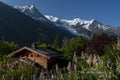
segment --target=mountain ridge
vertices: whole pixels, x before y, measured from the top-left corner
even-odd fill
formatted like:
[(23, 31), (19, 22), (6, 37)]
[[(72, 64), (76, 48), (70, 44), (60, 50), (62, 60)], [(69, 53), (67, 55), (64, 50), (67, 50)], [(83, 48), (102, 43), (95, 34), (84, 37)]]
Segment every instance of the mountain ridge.
[(18, 44), (22, 45), (29, 44), (29, 45), (33, 42), (35, 42), (41, 40), (43, 42), (50, 43), (54, 41), (54, 38), (56, 34), (58, 34), (61, 40), (63, 37), (67, 37), (70, 38), (74, 36), (73, 34), (72, 34), (68, 31), (63, 28), (59, 28), (52, 24), (47, 23), (46, 25), (44, 22), (40, 21), (39, 22), (36, 20), (22, 13), (18, 10), (17, 10), (10, 6), (1, 2), (0, 3), (0, 37), (4, 36), (6, 40), (11, 41), (17, 42)]
[[(104, 24), (94, 19), (90, 20), (89, 21), (78, 18), (72, 19), (74, 20), (60, 19), (57, 17), (46, 15), (42, 15), (50, 21), (50, 23), (52, 23), (58, 27), (64, 27), (65, 28), (73, 34), (78, 35), (83, 35), (89, 37), (93, 34), (100, 33), (105, 33), (113, 35), (120, 36), (120, 31), (119, 33), (120, 27), (111, 26), (111, 25)], [(36, 11), (40, 13), (40, 11), (38, 10)], [(34, 5), (33, 7), (35, 7), (37, 9)], [(29, 17), (34, 17), (32, 16), (31, 16)], [(27, 13), (26, 15), (28, 15)]]
[[(60, 19), (56, 17), (54, 18), (56, 19), (55, 21), (53, 16), (50, 16), (46, 15), (46, 17), (51, 21), (58, 25), (60, 25), (65, 26), (63, 25), (71, 27), (75, 29), (77, 31), (75, 28), (78, 28), (76, 29), (80, 28), (79, 29), (82, 28), (83, 28), (91, 32), (92, 33), (105, 33), (118, 36), (120, 37), (120, 31), (119, 33), (120, 27), (118, 26), (113, 26), (106, 24), (104, 24), (94, 19), (93, 19), (89, 21), (78, 18), (76, 18), (72, 20)], [(53, 20), (50, 20), (51, 18), (48, 17), (52, 17), (52, 19)], [(78, 32), (79, 34), (79, 31)]]

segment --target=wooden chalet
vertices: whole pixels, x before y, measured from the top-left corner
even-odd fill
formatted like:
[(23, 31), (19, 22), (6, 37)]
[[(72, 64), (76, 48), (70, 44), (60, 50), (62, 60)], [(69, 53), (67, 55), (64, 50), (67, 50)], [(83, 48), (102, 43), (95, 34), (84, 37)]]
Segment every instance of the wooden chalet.
[(37, 49), (28, 47), (24, 47), (10, 54), (9, 57), (11, 57), (24, 60), (29, 61), (31, 61), (38, 64), (44, 68), (46, 69), (50, 67), (58, 62), (59, 58), (61, 55), (55, 52), (48, 49), (42, 48)]

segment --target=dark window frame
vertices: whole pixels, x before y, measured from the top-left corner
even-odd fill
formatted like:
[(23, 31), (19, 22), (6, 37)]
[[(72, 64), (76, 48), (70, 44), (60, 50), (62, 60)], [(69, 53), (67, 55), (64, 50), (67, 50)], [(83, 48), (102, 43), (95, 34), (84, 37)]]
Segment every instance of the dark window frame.
[(30, 56), (33, 57), (32, 53)]
[(39, 53), (38, 55), (37, 53), (37, 57), (40, 57)]

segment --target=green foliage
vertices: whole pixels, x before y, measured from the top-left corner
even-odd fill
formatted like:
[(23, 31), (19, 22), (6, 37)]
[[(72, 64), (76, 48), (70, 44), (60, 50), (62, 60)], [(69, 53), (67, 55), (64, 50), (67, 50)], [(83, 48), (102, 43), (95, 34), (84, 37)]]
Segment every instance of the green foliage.
[(82, 55), (79, 53), (82, 53), (80, 52), (84, 50), (86, 45), (86, 41), (81, 37), (76, 37), (78, 38), (73, 38), (68, 41), (65, 39), (64, 42), (62, 49), (64, 53), (65, 58), (68, 59), (72, 59), (73, 53), (76, 52), (78, 56), (79, 55)]
[(56, 49), (55, 48), (57, 49), (60, 48), (60, 40), (58, 34), (55, 36), (54, 42), (52, 46), (52, 48)]
[(25, 77), (25, 80), (32, 80), (31, 77), (32, 75), (37, 73), (37, 68), (34, 66), (30, 64), (28, 64), (21, 62), (15, 60), (6, 56), (1, 56), (0, 59), (0, 72), (1, 76), (0, 74), (0, 79), (2, 79), (3, 75), (5, 76), (6, 80), (11, 80), (12, 76), (13, 77), (17, 80), (20, 80), (20, 77), (23, 76)]
[(86, 59), (82, 59), (78, 57), (78, 69), (82, 71), (83, 68), (86, 69), (87, 72), (91, 66), (86, 62)]
[(43, 43), (38, 47), (47, 48), (47, 45), (44, 43)]
[(0, 41), (0, 54), (2, 55), (6, 55), (16, 50), (17, 48), (18, 50), (18, 44), (14, 42), (10, 42), (6, 41), (4, 39)]
[(115, 43), (112, 47), (108, 47), (108, 49), (106, 51), (106, 55), (104, 55), (106, 60), (104, 61), (107, 67), (113, 74), (114, 76), (115, 74), (114, 78), (118, 76), (118, 75), (119, 73), (120, 74), (119, 72), (118, 74), (118, 69), (117, 71), (118, 66), (117, 68), (118, 64), (117, 61), (119, 61), (120, 53), (118, 49), (117, 50), (117, 45)]
[(36, 47), (41, 48), (48, 48), (48, 49), (52, 47), (48, 44), (44, 43), (39, 40), (40, 41), (38, 41), (35, 43)]

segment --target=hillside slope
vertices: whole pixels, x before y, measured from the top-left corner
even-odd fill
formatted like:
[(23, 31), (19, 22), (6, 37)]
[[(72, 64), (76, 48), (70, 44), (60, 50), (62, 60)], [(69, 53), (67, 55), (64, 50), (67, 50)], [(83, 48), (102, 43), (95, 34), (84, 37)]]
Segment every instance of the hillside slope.
[(40, 40), (47, 43), (51, 43), (53, 40), (55, 35), (57, 34), (61, 37), (59, 38), (67, 37), (71, 37), (75, 36), (68, 31), (63, 28), (59, 28), (54, 25), (50, 24), (47, 23), (47, 24), (40, 22), (38, 22), (30, 17), (25, 15), (19, 11), (1, 2), (0, 3), (0, 37), (4, 36), (6, 40), (13, 41), (14, 41), (20, 44), (20, 45), (29, 44), (36, 41)]

